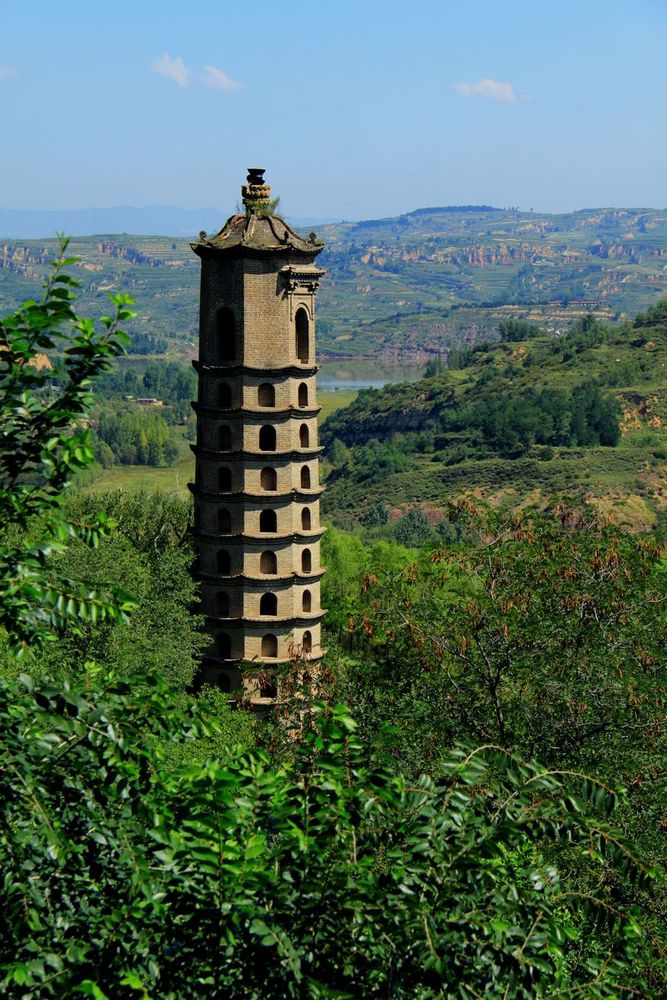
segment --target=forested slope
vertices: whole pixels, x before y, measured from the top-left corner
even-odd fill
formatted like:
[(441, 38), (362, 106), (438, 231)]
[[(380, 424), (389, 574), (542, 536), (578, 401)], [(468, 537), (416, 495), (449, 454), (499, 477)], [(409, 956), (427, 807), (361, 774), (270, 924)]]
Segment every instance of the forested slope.
[(395, 505), (425, 502), (437, 504), (468, 491), (499, 501), (546, 497), (563, 489), (592, 500), (628, 522), (651, 527), (661, 520), (667, 500), (666, 463), (667, 457), (667, 378), (667, 308), (663, 302), (621, 328), (611, 328), (589, 317), (577, 324), (571, 333), (561, 337), (547, 336), (530, 323), (510, 322), (500, 326), (503, 341), (452, 353), (448, 368), (432, 368), (424, 380), (362, 391), (351, 405), (334, 413), (323, 425), (322, 438), (332, 465), (326, 502), (329, 512), (363, 512), (370, 495)]

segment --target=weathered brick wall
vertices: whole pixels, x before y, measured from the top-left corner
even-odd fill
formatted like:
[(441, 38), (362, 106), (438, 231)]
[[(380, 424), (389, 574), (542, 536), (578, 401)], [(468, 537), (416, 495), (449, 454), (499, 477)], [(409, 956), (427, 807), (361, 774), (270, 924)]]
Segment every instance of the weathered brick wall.
[[(314, 291), (288, 292), (281, 268), (295, 263), (304, 268), (303, 260), (292, 260), (289, 254), (240, 258), (221, 253), (203, 258), (201, 299), (196, 490), (196, 536), (199, 554), (198, 571), (202, 580), (202, 606), (212, 638), (206, 665), (209, 679), (234, 687), (241, 684), (241, 676), (231, 660), (285, 660), (303, 645), (309, 657), (320, 656), (320, 564), (319, 469), (316, 407)], [(268, 574), (262, 564), (262, 552), (274, 553), (277, 572)], [(276, 514), (276, 531), (267, 531), (260, 517), (267, 510)], [(276, 595), (277, 614), (263, 614), (272, 602), (262, 604), (262, 595)], [(275, 429), (275, 445), (260, 438), (263, 428)], [(266, 654), (271, 642), (266, 637), (276, 636), (277, 656)], [(264, 469), (275, 473), (275, 489), (267, 489), (274, 475), (261, 476)], [(230, 329), (235, 337), (230, 350)]]

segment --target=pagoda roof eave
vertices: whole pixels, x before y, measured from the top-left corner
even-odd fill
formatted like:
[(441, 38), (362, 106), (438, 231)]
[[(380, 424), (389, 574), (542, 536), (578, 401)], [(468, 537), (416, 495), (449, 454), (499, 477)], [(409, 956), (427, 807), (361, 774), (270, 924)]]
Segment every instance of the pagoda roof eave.
[(206, 448), (192, 443), (188, 445), (195, 456), (223, 462), (227, 462), (237, 459), (265, 459), (267, 464), (274, 460), (285, 458), (305, 462), (319, 457), (325, 450), (323, 446), (318, 446), (314, 448), (267, 451), (255, 450), (251, 451), (247, 450), (227, 451)]
[(266, 215), (257, 215), (252, 213), (232, 215), (216, 235), (208, 235), (205, 231), (200, 232), (198, 241), (190, 244), (194, 253), (201, 257), (216, 256), (221, 253), (237, 256), (296, 255), (306, 261), (313, 260), (324, 248), (324, 244), (311, 242), (305, 239), (293, 229), (280, 216)]
[(208, 491), (203, 489), (195, 483), (187, 483), (188, 489), (195, 496), (203, 500), (220, 503), (231, 504), (248, 501), (257, 501), (266, 502), (273, 506), (282, 502), (283, 505), (288, 505), (298, 498), (302, 502), (311, 501), (320, 497), (325, 490), (324, 486), (320, 485), (309, 490), (295, 487), (285, 491), (265, 491), (253, 492), (245, 490), (233, 491)]
[(264, 368), (245, 365), (240, 362), (233, 362), (226, 364), (214, 364), (201, 362), (197, 359), (192, 359), (192, 366), (197, 373), (217, 377), (222, 377), (240, 374), (244, 374), (249, 376), (265, 378), (272, 375), (285, 376), (283, 377), (298, 376), (303, 377), (315, 375), (320, 370), (320, 365), (302, 365), (291, 364), (279, 367), (275, 366)]
[(257, 419), (265, 423), (267, 418), (284, 422), (293, 417), (316, 417), (321, 410), (321, 405), (302, 407), (291, 406), (283, 408), (253, 408), (245, 407), (222, 410), (218, 408), (212, 408), (194, 401), (190, 404), (194, 412), (212, 419), (218, 419), (228, 421), (233, 421), (246, 418)]

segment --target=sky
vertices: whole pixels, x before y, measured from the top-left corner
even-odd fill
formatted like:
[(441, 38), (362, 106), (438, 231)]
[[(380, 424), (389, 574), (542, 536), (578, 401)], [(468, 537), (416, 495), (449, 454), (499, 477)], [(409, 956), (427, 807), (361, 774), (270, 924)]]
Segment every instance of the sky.
[(288, 0), (0, 0), (0, 208), (51, 209), (163, 204), (234, 210), (248, 165), (265, 167), (283, 213), (294, 217), (364, 219), (395, 215), (423, 206), (479, 203), (555, 212), (598, 206), (666, 207), (667, 203), (667, 0)]

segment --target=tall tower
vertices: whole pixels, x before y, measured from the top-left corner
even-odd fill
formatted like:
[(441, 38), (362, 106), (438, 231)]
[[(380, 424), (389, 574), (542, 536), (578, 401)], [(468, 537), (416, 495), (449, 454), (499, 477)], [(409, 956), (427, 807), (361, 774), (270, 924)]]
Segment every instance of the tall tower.
[[(320, 551), (319, 486), (315, 346), (315, 294), (323, 271), (314, 264), (324, 245), (296, 234), (281, 218), (269, 214), (270, 188), (263, 180), (264, 170), (252, 168), (242, 192), (245, 213), (232, 216), (217, 235), (202, 233), (192, 248), (202, 261), (201, 275), (198, 383), (195, 484), (189, 484), (195, 500), (196, 573), (200, 582), (203, 612), (212, 641), (204, 660), (204, 678), (231, 692), (243, 688), (256, 702), (277, 696), (273, 669), (297, 656), (314, 660), (321, 658)], [(257, 682), (242, 679), (240, 661), (257, 663)]]

